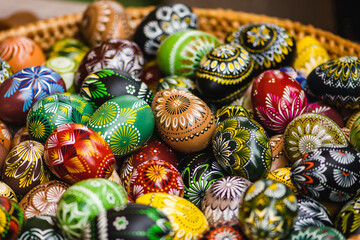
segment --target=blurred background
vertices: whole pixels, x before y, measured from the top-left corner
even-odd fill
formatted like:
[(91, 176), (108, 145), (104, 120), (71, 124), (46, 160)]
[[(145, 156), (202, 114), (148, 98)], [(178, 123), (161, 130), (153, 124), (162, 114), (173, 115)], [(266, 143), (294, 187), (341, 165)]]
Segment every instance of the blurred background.
[[(182, 2), (192, 7), (211, 8), (222, 8), (259, 14), (289, 19), (293, 21), (298, 21), (304, 24), (310, 24), (318, 28), (329, 31), (348, 39), (355, 41), (360, 41), (360, 14), (358, 14), (360, 7), (360, 1), (350, 0), (303, 0), (299, 1), (291, 0), (287, 1), (281, 0), (221, 0), (184, 0), (180, 1), (170, 0), (116, 0), (126, 6), (142, 6), (157, 5), (172, 2)], [(1, 5), (0, 12), (0, 29), (10, 28), (9, 19), (14, 22), (29, 21), (36, 19), (44, 19), (52, 17), (84, 11), (86, 7), (92, 0), (0, 0)], [(15, 15), (20, 12), (24, 13), (21, 15)]]

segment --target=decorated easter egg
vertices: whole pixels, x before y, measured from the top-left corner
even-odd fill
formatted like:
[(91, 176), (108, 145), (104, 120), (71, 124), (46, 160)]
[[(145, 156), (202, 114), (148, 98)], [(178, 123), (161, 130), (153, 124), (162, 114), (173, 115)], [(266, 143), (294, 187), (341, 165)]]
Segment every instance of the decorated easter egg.
[(196, 95), (197, 94), (196, 89), (196, 85), (194, 81), (189, 78), (181, 76), (171, 75), (173, 76), (167, 76), (163, 78), (160, 79), (158, 84), (157, 87), (157, 91), (160, 91), (164, 89), (175, 88), (181, 90), (188, 91)]
[(155, 124), (154, 115), (149, 104), (148, 104), (143, 100), (135, 96), (129, 95), (123, 95), (121, 96), (115, 97), (107, 101), (98, 108), (91, 117), (87, 125), (88, 126), (101, 135), (101, 137), (105, 139), (109, 145), (115, 157), (125, 156), (125, 155), (130, 154), (138, 149), (150, 139), (154, 130)]
[(1, 181), (0, 182), (0, 196), (6, 197), (7, 198), (17, 203), (18, 203), (18, 202), (15, 192), (5, 183)]
[(203, 213), (193, 204), (187, 200), (183, 198), (173, 195), (165, 193), (149, 193), (137, 198), (136, 203), (148, 205), (158, 209), (164, 213), (169, 219), (175, 235), (173, 238), (175, 240), (186, 239), (193, 240), (198, 239), (199, 235), (203, 232), (208, 228), (208, 224), (206, 219)]
[(286, 30), (278, 25), (267, 23), (252, 23), (241, 26), (236, 30), (228, 34), (225, 39), (225, 43), (234, 43), (239, 44), (246, 49), (255, 61), (254, 69), (259, 73), (268, 69), (277, 69), (282, 66), (286, 66), (291, 65), (295, 54), (295, 47), (296, 43), (292, 35)]
[(313, 226), (319, 226), (317, 227), (324, 226), (333, 227), (332, 217), (326, 208), (319, 202), (309, 197), (299, 195), (297, 196), (298, 210), (298, 215), (294, 223), (293, 227), (293, 231), (301, 231), (302, 228)]
[(350, 142), (351, 146), (353, 146), (358, 152), (360, 149), (360, 118), (357, 118), (352, 125), (352, 126), (350, 130)]
[(186, 199), (200, 208), (205, 194), (211, 185), (217, 180), (227, 175), (225, 171), (217, 162), (211, 151), (203, 151), (198, 153), (189, 154), (182, 158), (178, 168), (181, 174), (181, 176), (184, 182), (184, 198)]
[(241, 240), (245, 239), (245, 238), (239, 225), (238, 222), (234, 221), (226, 221), (222, 222), (218, 222), (214, 224), (213, 224), (205, 231), (204, 231), (198, 239), (201, 240), (223, 239), (236, 240)]
[(17, 240), (37, 239), (48, 239), (65, 240), (69, 239), (63, 235), (59, 229), (56, 224), (56, 220), (55, 216), (43, 215), (39, 215), (41, 216), (35, 216), (25, 221), (20, 233), (19, 234), (17, 238)]
[(288, 124), (295, 118), (300, 115), (305, 111), (307, 104), (307, 99), (304, 91), (298, 82), (288, 75), (278, 70), (268, 70), (263, 72), (257, 77), (254, 80), (251, 94), (251, 98), (254, 110), (254, 114), (258, 118), (260, 123), (267, 129), (275, 133), (280, 134), (284, 132)]
[(52, 180), (38, 185), (33, 188), (23, 197), (19, 203), (20, 208), (23, 210), (25, 220), (32, 218), (35, 216), (44, 215), (55, 216), (56, 214), (57, 206), (58, 202), (63, 194), (69, 187), (70, 185), (62, 181)]
[(159, 134), (163, 141), (176, 151), (187, 153), (200, 151), (206, 148), (209, 144), (213, 133), (215, 129), (215, 119), (210, 109), (206, 103), (192, 93), (177, 89), (172, 88), (160, 91), (155, 94), (151, 107), (154, 113), (156, 126)]
[(114, 1), (108, 1), (104, 2), (93, 2), (88, 5), (83, 15), (79, 28), (84, 40), (88, 42), (89, 45), (94, 46), (99, 43), (105, 41), (109, 39), (115, 39), (117, 38), (128, 39), (132, 33), (132, 27), (130, 21), (130, 16), (124, 6), (118, 2)]
[(72, 239), (81, 239), (82, 233), (88, 222), (101, 212), (114, 207), (117, 206), (121, 207), (127, 205), (127, 195), (125, 189), (120, 185), (106, 179), (98, 178), (92, 178), (94, 179), (89, 179), (78, 182), (69, 187), (61, 197), (58, 204), (57, 213), (56, 211), (57, 224), (66, 236)]
[(32, 39), (22, 36), (16, 36), (12, 37), (9, 37), (3, 41), (0, 45), (0, 58), (4, 59), (10, 66), (13, 72), (17, 72), (25, 68), (41, 65), (45, 63), (45, 57), (44, 53), (37, 43), (35, 43)]
[(174, 75), (182, 76), (186, 77), (193, 78), (203, 56), (204, 56), (214, 48), (220, 45), (220, 41), (212, 35), (202, 31), (196, 30), (185, 30), (183, 31), (177, 32), (171, 35), (164, 40), (160, 46), (157, 53), (157, 59), (159, 67), (165, 76)]
[(2, 84), (7, 78), (13, 74), (13, 71), (10, 66), (4, 59), (0, 58), (0, 84)]
[(31, 140), (31, 137), (26, 126), (22, 126), (24, 127), (19, 128), (15, 133), (12, 139), (11, 144), (11, 149), (17, 145), (21, 142), (28, 140)]
[(35, 66), (22, 69), (11, 76), (0, 85), (0, 100), (2, 104), (0, 106), (0, 119), (17, 124), (24, 124), (26, 121), (26, 117), (31, 106), (38, 100), (48, 95), (55, 93), (60, 93), (65, 92), (65, 83), (58, 73), (44, 66)]
[(318, 113), (326, 116), (333, 120), (340, 128), (343, 128), (344, 126), (344, 122), (342, 116), (337, 110), (330, 106), (319, 101), (315, 101), (317, 102), (309, 103), (307, 106), (305, 112), (309, 112)]
[(242, 198), (246, 190), (252, 183), (246, 179), (238, 176), (229, 176), (218, 179), (214, 182), (210, 186), (207, 190), (201, 205), (201, 209), (205, 216), (209, 224), (211, 225), (225, 221), (233, 221), (237, 223), (239, 215), (239, 207), (242, 203)]
[(83, 240), (98, 239), (106, 240), (115, 239), (139, 240), (156, 239), (171, 240), (173, 233), (171, 224), (167, 216), (159, 210), (153, 207), (147, 205), (134, 203), (130, 203), (123, 207), (114, 207), (102, 212), (90, 221), (88, 225), (86, 225), (83, 235)]
[(312, 240), (318, 240), (322, 239), (331, 240), (346, 240), (346, 239), (339, 231), (332, 227), (324, 226), (319, 226), (321, 227), (316, 226), (312, 226), (310, 227), (306, 227), (301, 229), (301, 230), (294, 232), (293, 231), (289, 237), (288, 235), (288, 240), (305, 240), (303, 239)]
[(9, 129), (6, 124), (2, 121), (0, 119), (0, 143), (3, 144), (7, 151), (10, 151), (12, 139), (12, 135)]
[(20, 233), (24, 220), (22, 211), (18, 204), (11, 200), (5, 197), (1, 196), (0, 197), (0, 215), (2, 216), (2, 220), (0, 223), (0, 238), (5, 240), (13, 240), (17, 239), (17, 235)]
[(282, 167), (290, 166), (290, 164), (285, 154), (283, 140), (283, 134), (278, 134), (271, 136), (269, 140), (272, 152), (272, 162), (270, 170), (270, 172), (275, 170), (279, 168), (284, 168)]
[(76, 68), (79, 65), (82, 60), (82, 59), (89, 50), (89, 48), (85, 43), (80, 40), (73, 38), (66, 38), (58, 40), (49, 48), (48, 52), (47, 59), (50, 59), (56, 57), (63, 57), (70, 58), (74, 60), (76, 64)]
[(74, 85), (74, 81), (76, 69), (77, 68), (76, 61), (71, 58), (62, 56), (59, 56), (48, 59), (45, 63), (45, 66), (48, 67), (53, 70), (60, 74), (65, 83), (66, 91), (75, 93)]
[(115, 158), (107, 142), (94, 130), (82, 124), (76, 123), (67, 123), (59, 126), (50, 134), (45, 144), (44, 159), (46, 164), (53, 174), (62, 180), (72, 184), (85, 179), (94, 178), (109, 178), (114, 169), (115, 162)]
[(184, 191), (184, 183), (181, 175), (179, 171), (171, 164), (167, 162), (160, 160), (150, 160), (141, 164), (135, 168), (130, 177), (127, 189), (128, 194), (135, 200), (139, 197), (145, 194), (150, 193), (160, 192), (167, 193), (181, 197), (183, 197)]
[(251, 118), (253, 118), (253, 114), (247, 110), (247, 109), (239, 105), (227, 105), (222, 107), (217, 110), (215, 116), (217, 124), (217, 125), (221, 122), (230, 117), (235, 116), (243, 116)]
[(272, 159), (271, 147), (270, 145), (269, 138), (263, 127), (256, 121), (250, 118), (242, 116), (234, 116), (226, 119), (217, 126), (212, 138), (212, 148), (216, 159), (221, 166), (226, 170), (228, 174), (241, 176), (251, 181), (257, 180), (266, 174), (271, 167)]
[(303, 154), (305, 154), (311, 150), (322, 146), (333, 145), (342, 145), (347, 146), (348, 144), (347, 138), (339, 126), (329, 118), (321, 114), (317, 113), (304, 113), (291, 121), (286, 128), (283, 136), (285, 153), (291, 163), (293, 163), (299, 159), (300, 159)]
[(339, 231), (346, 237), (349, 237), (353, 235), (360, 234), (360, 224), (357, 220), (359, 216), (359, 199), (360, 197), (357, 196), (349, 201), (344, 205), (343, 206), (336, 216), (334, 222), (334, 227)]
[(257, 239), (259, 235), (264, 239), (281, 239), (286, 237), (292, 229), (292, 226), (296, 218), (298, 209), (296, 197), (288, 187), (282, 183), (271, 180), (260, 179), (252, 184), (245, 192), (244, 195), (243, 202), (239, 210), (239, 222), (246, 236), (251, 239)]
[(78, 67), (75, 77), (75, 88), (79, 90), (85, 78), (92, 72), (100, 70), (104, 68), (108, 68), (122, 70), (136, 77), (140, 77), (143, 65), (144, 65), (144, 58), (143, 54), (137, 44), (131, 41), (123, 39), (110, 39), (105, 41), (98, 44), (89, 50), (82, 60)]
[(41, 99), (34, 103), (28, 112), (26, 124), (27, 128), (32, 139), (44, 144), (50, 135), (58, 126), (68, 123), (73, 123), (86, 124), (94, 111), (90, 103), (78, 95), (69, 93), (59, 93), (55, 94), (52, 94)]
[(358, 194), (360, 190), (360, 167), (359, 163), (360, 159), (360, 153), (351, 147), (338, 145), (328, 146), (319, 147), (308, 152), (302, 156), (299, 160), (295, 162), (291, 169), (291, 178), (294, 184), (301, 194), (314, 198), (315, 200), (328, 202), (341, 203), (345, 203)]
[(157, 86), (160, 80), (163, 76), (160, 69), (159, 68), (156, 59), (155, 59), (148, 62), (144, 65), (142, 73), (140, 77), (141, 81), (145, 83), (154, 94), (155, 94), (157, 90)]
[(148, 59), (151, 59), (155, 57), (158, 49), (161, 44), (167, 37), (180, 31), (191, 29), (198, 29), (198, 22), (197, 15), (193, 13), (190, 7), (182, 3), (168, 3), (157, 7), (145, 16), (137, 27), (133, 36), (133, 40), (137, 43)]
[(50, 172), (44, 163), (43, 157), (44, 151), (44, 146), (40, 143), (36, 141), (30, 140), (26, 140), (28, 141), (21, 142), (10, 151), (1, 170), (2, 174), (2, 181), (6, 183), (14, 191), (17, 196), (19, 200), (28, 192), (34, 187), (42, 183), (48, 182), (50, 178)]
[(201, 95), (207, 101), (222, 104), (230, 103), (237, 98), (249, 87), (252, 82), (254, 65), (254, 61), (249, 54), (248, 51), (239, 45), (235, 44), (223, 44), (214, 48), (205, 55), (201, 60), (199, 66), (196, 71), (196, 85)]
[(80, 91), (80, 95), (89, 102), (90, 102), (95, 109), (99, 108), (103, 103), (115, 97), (123, 95), (132, 95), (142, 99), (150, 105), (152, 100), (153, 95), (145, 83), (141, 82), (140, 80), (126, 72), (121, 70), (104, 68), (94, 72), (87, 76), (81, 86)]
[(318, 66), (311, 72), (307, 78), (307, 91), (330, 106), (340, 109), (348, 109), (352, 110), (356, 109), (360, 109), (360, 99), (359, 95), (360, 91), (360, 86), (358, 83), (360, 76), (359, 72), (360, 70), (360, 61), (358, 57), (352, 56), (347, 57), (343, 57), (332, 59)]
[(289, 167), (282, 167), (284, 168), (279, 168), (273, 171), (269, 172), (267, 176), (265, 177), (268, 179), (270, 179), (274, 181), (280, 182), (289, 187), (294, 194), (297, 195), (299, 194), (297, 189), (292, 181), (290, 177), (291, 172), (291, 168)]

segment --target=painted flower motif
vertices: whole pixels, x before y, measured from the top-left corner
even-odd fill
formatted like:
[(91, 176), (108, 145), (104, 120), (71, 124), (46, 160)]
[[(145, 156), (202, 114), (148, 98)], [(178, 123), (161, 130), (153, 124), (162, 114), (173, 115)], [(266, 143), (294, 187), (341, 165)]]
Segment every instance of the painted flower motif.
[(296, 196), (292, 194), (290, 195), (283, 200), (285, 204), (290, 210), (290, 211), (295, 212), (296, 212), (298, 208), (298, 205), (297, 198), (295, 197)]
[(232, 140), (232, 133), (230, 132), (225, 132), (223, 133), (219, 131), (218, 132), (217, 131), (213, 140), (213, 152), (218, 162), (222, 167), (228, 171), (232, 172), (231, 168), (235, 165), (236, 161), (233, 152), (237, 147), (237, 142), (234, 140)]
[(284, 184), (273, 182), (275, 183), (273, 183), (267, 187), (265, 191), (264, 190), (265, 195), (271, 198), (278, 199), (280, 199), (284, 197), (286, 193), (286, 186)]
[(108, 193), (106, 194), (106, 198), (108, 202), (108, 203), (113, 204), (115, 203), (115, 197), (113, 193)]
[(91, 127), (93, 127), (97, 128), (101, 126), (107, 126), (114, 122), (117, 118), (119, 115), (118, 111), (119, 107), (116, 103), (112, 102), (107, 102), (103, 104), (93, 113), (93, 114), (89, 123)]
[(263, 24), (264, 25), (256, 26), (252, 27), (249, 31), (247, 31), (248, 42), (250, 42), (251, 43), (253, 47), (255, 47), (260, 46), (258, 45), (264, 46), (271, 37), (270, 35), (270, 31), (267, 27), (267, 26)]
[(333, 172), (334, 178), (337, 184), (342, 187), (348, 188), (352, 186), (358, 179), (352, 172), (348, 172), (340, 169), (334, 169)]
[(355, 161), (355, 155), (352, 154), (344, 150), (344, 151), (340, 149), (334, 149), (329, 151), (330, 156), (336, 161), (342, 164), (349, 164)]
[(118, 231), (125, 230), (127, 226), (129, 223), (125, 216), (120, 216), (116, 217), (113, 223), (113, 225), (116, 229)]
[(126, 88), (126, 92), (130, 95), (134, 95), (136, 90), (135, 86), (130, 84), (125, 87)]
[(133, 125), (126, 124), (122, 124), (116, 128), (108, 141), (109, 144), (115, 156), (123, 156), (129, 153), (134, 150), (136, 150), (140, 141), (140, 134), (139, 130), (134, 127)]
[(250, 186), (245, 194), (245, 198), (244, 200), (248, 202), (249, 201), (250, 201), (257, 196), (263, 191), (265, 190), (266, 185), (264, 181), (260, 180), (258, 180)]
[(220, 178), (220, 179), (213, 183), (212, 187), (211, 187), (214, 194), (219, 194), (219, 197), (224, 200), (229, 199), (235, 196), (241, 197), (243, 194), (249, 186), (250, 186), (251, 182), (243, 178), (232, 176), (228, 177)]

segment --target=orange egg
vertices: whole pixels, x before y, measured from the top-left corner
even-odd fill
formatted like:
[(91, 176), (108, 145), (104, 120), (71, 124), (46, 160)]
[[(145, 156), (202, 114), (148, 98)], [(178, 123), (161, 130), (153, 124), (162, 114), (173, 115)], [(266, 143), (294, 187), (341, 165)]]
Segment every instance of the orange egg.
[(18, 36), (16, 37), (10, 37), (3, 41), (0, 45), (0, 57), (4, 59), (8, 63), (12, 69), (14, 73), (24, 68), (39, 65), (43, 65), (45, 61), (45, 56), (43, 50), (32, 40), (26, 37)]
[(11, 133), (5, 123), (0, 120), (0, 143), (4, 145), (4, 147), (8, 150), (6, 151), (10, 151), (11, 141), (12, 141), (12, 137)]

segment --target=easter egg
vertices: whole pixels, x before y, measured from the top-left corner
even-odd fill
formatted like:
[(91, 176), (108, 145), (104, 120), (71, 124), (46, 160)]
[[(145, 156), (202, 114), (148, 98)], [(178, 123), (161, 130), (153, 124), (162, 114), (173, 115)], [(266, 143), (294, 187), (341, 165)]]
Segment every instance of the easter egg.
[(45, 60), (45, 56), (43, 51), (38, 44), (31, 39), (27, 37), (21, 36), (15, 36), (13, 37), (9, 37), (4, 40), (0, 45), (0, 58), (4, 59), (10, 66), (13, 72), (17, 72), (25, 68), (36, 66), (44, 64)]
[(182, 3), (166, 3), (157, 7), (145, 16), (136, 28), (135, 32), (133, 36), (133, 40), (137, 43), (143, 52), (147, 59), (151, 59), (155, 57), (158, 49), (161, 44), (167, 37), (180, 31), (191, 29), (198, 29), (198, 22), (197, 15), (193, 13), (190, 7)]
[(152, 93), (149, 89), (146, 84), (142, 82), (125, 71), (114, 69), (103, 68), (103, 69), (94, 72), (87, 76), (81, 86), (80, 91), (80, 95), (89, 102), (90, 102), (95, 109), (99, 108), (103, 103), (115, 97), (123, 95), (132, 95), (142, 99), (150, 105), (153, 97)]
[(172, 88), (160, 91), (155, 94), (151, 107), (154, 113), (156, 126), (159, 134), (163, 141), (176, 151), (187, 153), (200, 151), (206, 148), (209, 144), (213, 133), (215, 129), (215, 119), (210, 109), (206, 103), (192, 93), (177, 89)]
[(209, 224), (211, 225), (225, 221), (232, 221), (237, 222), (239, 215), (239, 208), (242, 203), (242, 198), (246, 190), (252, 183), (246, 179), (238, 176), (226, 176), (228, 177), (223, 177), (213, 182), (207, 190), (201, 205), (201, 209), (205, 216)]
[(360, 118), (357, 118), (352, 125), (352, 126), (350, 130), (350, 142), (351, 146), (353, 146), (358, 152), (360, 149)]
[(0, 85), (0, 100), (2, 104), (0, 106), (0, 119), (17, 124), (24, 124), (26, 121), (26, 117), (30, 108), (37, 100), (54, 93), (60, 93), (65, 92), (65, 83), (59, 74), (49, 68), (42, 66), (35, 66), (22, 69), (11, 76)]
[(298, 82), (288, 75), (278, 70), (266, 70), (253, 80), (254, 82), (252, 87), (251, 98), (254, 110), (254, 114), (262, 125), (267, 129), (277, 134), (283, 133), (288, 124), (295, 118), (305, 112), (307, 104), (307, 99), (304, 91)]
[(318, 66), (311, 72), (307, 78), (307, 91), (330, 106), (339, 109), (348, 109), (353, 110), (360, 109), (360, 99), (359, 95), (360, 91), (360, 86), (358, 83), (360, 76), (360, 61), (358, 57), (352, 56), (347, 57), (343, 57), (332, 59)]
[(228, 34), (225, 39), (225, 43), (235, 43), (240, 45), (246, 49), (255, 61), (254, 70), (260, 73), (268, 69), (277, 69), (283, 66), (291, 65), (295, 54), (295, 47), (296, 43), (292, 35), (285, 29), (275, 24), (265, 23), (253, 23), (240, 26), (238, 29)]
[(154, 130), (155, 124), (154, 115), (149, 105), (143, 100), (135, 96), (129, 95), (124, 95), (115, 97), (107, 101), (98, 108), (91, 117), (87, 125), (88, 126), (101, 135), (101, 137), (105, 139), (109, 145), (115, 157), (125, 156), (125, 155), (130, 154), (138, 149), (150, 139)]
[(96, 45), (86, 53), (78, 67), (75, 77), (75, 88), (79, 90), (85, 78), (90, 74), (95, 71), (100, 70), (104, 68), (116, 69), (124, 71), (136, 77), (140, 77), (142, 69), (144, 65), (144, 58), (143, 54), (137, 44), (131, 41), (123, 39), (110, 39)]
[(54, 216), (42, 215), (40, 216), (35, 216), (25, 221), (25, 222), (17, 238), (18, 240), (35, 239), (48, 239), (65, 240), (67, 239), (59, 230), (55, 222), (56, 222), (56, 218)]
[(46, 60), (45, 65), (47, 67), (55, 71), (60, 74), (65, 83), (66, 91), (75, 93), (74, 84), (74, 79), (77, 66), (75, 60), (71, 59), (73, 58), (58, 56)]
[(139, 197), (135, 203), (148, 205), (158, 209), (164, 213), (169, 219), (175, 235), (172, 239), (175, 240), (185, 239), (194, 240), (198, 238), (200, 234), (208, 228), (208, 224), (206, 219), (202, 212), (193, 204), (183, 198), (169, 194), (165, 193), (149, 193)]
[(319, 226), (321, 227), (316, 226), (312, 226), (310, 227), (306, 227), (299, 230), (300, 231), (292, 232), (291, 235), (287, 237), (290, 240), (301, 240), (305, 239), (310, 240), (318, 240), (322, 239), (331, 240), (346, 240), (346, 239), (339, 231), (332, 227), (324, 226)]
[(291, 163), (293, 163), (299, 159), (304, 154), (305, 154), (311, 150), (322, 146), (331, 145), (342, 145), (347, 146), (348, 144), (347, 138), (339, 126), (329, 118), (321, 114), (317, 113), (304, 113), (291, 121), (286, 128), (283, 136), (284, 142), (284, 147), (285, 153)]
[(3, 239), (9, 240), (13, 240), (17, 239), (17, 236), (21, 230), (24, 220), (22, 211), (18, 204), (11, 200), (5, 197), (1, 196), (0, 197), (0, 216), (2, 217), (2, 221), (0, 223), (0, 238)]
[(82, 124), (76, 123), (67, 123), (59, 126), (51, 133), (45, 143), (44, 158), (46, 164), (53, 174), (62, 180), (72, 184), (85, 179), (94, 178), (109, 178), (114, 169), (115, 162), (115, 158), (107, 142), (96, 132), (90, 128)]
[(60, 125), (68, 123), (73, 123), (86, 124), (94, 111), (90, 103), (78, 95), (69, 93), (59, 93), (55, 94), (52, 94), (41, 99), (34, 103), (28, 112), (26, 124), (27, 128), (32, 139), (44, 144), (52, 132)]
[(18, 202), (15, 192), (5, 183), (1, 181), (0, 182), (0, 196), (6, 197), (7, 198), (17, 203), (18, 203)]
[(182, 178), (178, 170), (171, 164), (167, 162), (160, 160), (150, 160), (141, 164), (135, 168), (130, 177), (127, 189), (128, 194), (135, 200), (139, 197), (145, 194), (159, 192), (168, 193), (176, 196), (183, 197), (184, 191), (184, 183)]
[(52, 45), (48, 51), (47, 59), (49, 59), (57, 57), (64, 57), (69, 58), (74, 60), (76, 64), (76, 68), (78, 66), (82, 59), (89, 50), (89, 47), (83, 42), (82, 41), (75, 38), (63, 38), (65, 39), (60, 39), (58, 40)]
[(225, 171), (217, 162), (211, 151), (202, 151), (200, 152), (186, 155), (182, 158), (178, 167), (182, 178), (184, 182), (184, 198), (186, 199), (200, 208), (204, 197), (206, 192), (209, 188), (216, 180), (221, 178), (227, 175)]
[(89, 179), (78, 182), (69, 187), (60, 198), (56, 214), (57, 224), (61, 230), (65, 233), (65, 235), (71, 239), (81, 239), (83, 231), (88, 222), (100, 213), (116, 206), (121, 207), (127, 205), (127, 195), (125, 189), (120, 185), (112, 182), (106, 179), (96, 178)]
[(199, 240), (224, 239), (235, 240), (241, 240), (245, 239), (245, 238), (240, 227), (238, 223), (233, 221), (223, 221), (225, 222), (221, 222), (213, 224), (205, 231), (204, 231), (198, 239)]
[(130, 16), (124, 6), (118, 2), (114, 1), (108, 1), (104, 2), (93, 2), (89, 4), (85, 10), (80, 23), (79, 29), (82, 35), (84, 40), (88, 42), (89, 45), (94, 46), (99, 43), (105, 41), (109, 39), (114, 39), (118, 38), (127, 39), (129, 38), (133, 31), (130, 20)]
[(240, 176), (252, 181), (257, 180), (267, 173), (271, 166), (272, 160), (272, 156), (269, 138), (263, 127), (256, 121), (250, 118), (242, 116), (234, 116), (226, 119), (217, 126), (212, 138), (212, 149), (216, 159), (221, 166), (226, 170), (228, 174)]
[(50, 178), (50, 172), (44, 163), (43, 157), (44, 151), (44, 147), (41, 143), (31, 140), (27, 140), (16, 145), (8, 154), (4, 164), (1, 171), (2, 175), (2, 181), (6, 183), (13, 190), (17, 196), (19, 200), (34, 187), (42, 183), (48, 182)]
[(272, 162), (270, 170), (270, 172), (275, 170), (279, 168), (284, 168), (282, 167), (290, 166), (290, 164), (285, 154), (283, 140), (283, 134), (278, 134), (271, 136), (269, 140), (272, 152)]
[(230, 117), (235, 116), (243, 116), (251, 118), (253, 118), (253, 114), (247, 110), (247, 109), (239, 105), (227, 105), (222, 107), (217, 110), (215, 116), (217, 124), (217, 125), (221, 122)]
[(0, 58), (0, 84), (2, 84), (7, 78), (13, 74), (13, 71), (10, 66), (4, 59)]
[(319, 147), (310, 151), (305, 154), (297, 161), (292, 166), (290, 176), (294, 184), (301, 194), (308, 196), (316, 200), (335, 203), (345, 203), (358, 194), (360, 190), (360, 167), (359, 163), (360, 159), (360, 153), (348, 146), (335, 145), (333, 146), (327, 146)]
[(305, 112), (309, 112), (318, 113), (324, 115), (328, 117), (332, 120), (341, 128), (345, 127), (344, 126), (344, 122), (342, 116), (337, 110), (332, 107), (328, 106), (328, 105), (318, 101), (315, 102), (311, 103), (310, 102), (307, 106)]
[(172, 227), (167, 216), (159, 210), (153, 207), (141, 204), (131, 203), (123, 207), (114, 207), (102, 212), (90, 221), (88, 225), (84, 228), (83, 240), (98, 239), (106, 240), (113, 239), (143, 240), (150, 239), (165, 239), (170, 240), (173, 234)]
[(164, 40), (160, 46), (157, 53), (157, 59), (159, 67), (165, 76), (174, 75), (182, 76), (186, 77), (193, 78), (203, 56), (204, 56), (214, 48), (220, 45), (220, 41), (212, 35), (202, 31), (196, 30), (185, 30), (183, 31), (177, 32), (171, 35)]
[(357, 220), (359, 215), (359, 197), (357, 196), (349, 201), (344, 205), (336, 216), (334, 222), (334, 227), (339, 231), (346, 237), (354, 236), (355, 235), (360, 234), (360, 224)]
[(70, 186), (70, 185), (62, 181), (52, 180), (47, 182), (40, 184), (34, 187), (23, 197), (19, 203), (20, 208), (23, 210), (25, 220), (31, 219), (35, 216), (44, 215), (55, 216), (56, 214), (57, 206), (58, 202), (63, 194)]
[(268, 179), (270, 179), (274, 181), (280, 182), (290, 188), (292, 192), (296, 195), (298, 195), (299, 194), (297, 189), (292, 181), (290, 177), (291, 172), (291, 168), (289, 167), (282, 167), (284, 168), (279, 168), (273, 171), (269, 172), (267, 176), (265, 177)]
[(196, 85), (194, 81), (186, 77), (173, 75), (174, 76), (167, 76), (163, 78), (160, 79), (158, 84), (157, 87), (157, 91), (160, 91), (164, 89), (175, 88), (181, 90), (188, 91), (196, 95)]
[(264, 239), (280, 239), (284, 238), (290, 233), (297, 214), (298, 209), (296, 197), (288, 187), (281, 183), (269, 180), (260, 179), (252, 184), (246, 191), (244, 194), (243, 202), (239, 210), (239, 222), (246, 236), (251, 239), (257, 239), (259, 235)]
[(196, 71), (196, 85), (201, 95), (207, 101), (222, 104), (230, 103), (237, 98), (249, 87), (252, 82), (253, 75), (254, 61), (250, 56), (247, 50), (239, 45), (233, 44), (223, 44), (214, 48), (205, 55), (201, 60), (199, 66)]
[(21, 142), (28, 140), (31, 140), (31, 137), (26, 126), (23, 126), (17, 130), (13, 136), (11, 143), (11, 148), (15, 147), (17, 145)]
[(12, 135), (9, 129), (6, 124), (2, 121), (0, 119), (0, 143), (3, 144), (7, 151), (10, 151), (12, 139)]

